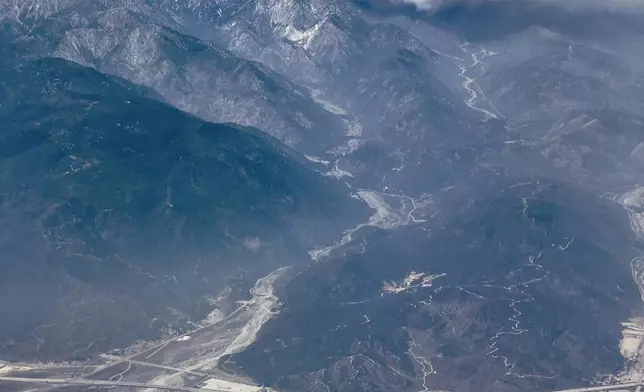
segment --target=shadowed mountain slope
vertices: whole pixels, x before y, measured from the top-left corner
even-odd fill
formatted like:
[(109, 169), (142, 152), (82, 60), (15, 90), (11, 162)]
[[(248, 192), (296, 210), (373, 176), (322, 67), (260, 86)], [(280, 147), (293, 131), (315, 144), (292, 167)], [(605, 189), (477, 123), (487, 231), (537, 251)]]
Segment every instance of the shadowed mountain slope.
[(253, 269), (243, 280), (306, 257), (306, 249), (331, 239), (330, 234), (365, 211), (361, 204), (345, 195), (345, 190), (309, 169), (308, 162), (291, 150), (257, 130), (233, 125), (207, 123), (158, 101), (152, 91), (60, 59), (42, 59), (3, 71), (0, 85), (0, 187), (2, 195), (1, 302), (1, 337), (11, 336), (11, 342), (2, 346), (2, 355), (11, 358), (80, 356), (131, 342), (133, 338), (157, 336), (159, 326), (170, 323), (179, 329), (208, 312), (204, 296), (223, 288), (239, 269)]

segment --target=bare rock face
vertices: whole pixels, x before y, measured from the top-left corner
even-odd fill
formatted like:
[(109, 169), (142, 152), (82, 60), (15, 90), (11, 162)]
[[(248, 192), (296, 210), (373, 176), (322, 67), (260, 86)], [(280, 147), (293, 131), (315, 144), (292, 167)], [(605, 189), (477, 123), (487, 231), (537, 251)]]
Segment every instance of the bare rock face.
[[(56, 3), (36, 9), (21, 8), (9, 17), (16, 17), (21, 24), (25, 20), (35, 25), (26, 32), (18, 28), (20, 40), (37, 56), (57, 56), (100, 70), (155, 89), (167, 102), (207, 120), (257, 126), (291, 146), (302, 144), (302, 148), (310, 150), (316, 145), (322, 151), (325, 144), (334, 139), (334, 131), (342, 126), (341, 120), (315, 103), (309, 91), (296, 85), (262, 65), (236, 56), (217, 44), (201, 41), (178, 30), (187, 22), (176, 21), (189, 10), (177, 9), (166, 15), (156, 15), (155, 10), (165, 4), (149, 4), (134, 2), (83, 1), (71, 3)], [(32, 22), (32, 14), (39, 16)]]
[(28, 0), (24, 1), (16, 0), (3, 0), (0, 4), (0, 18), (3, 20), (11, 20), (22, 21), (37, 20), (46, 18), (79, 2), (78, 0)]

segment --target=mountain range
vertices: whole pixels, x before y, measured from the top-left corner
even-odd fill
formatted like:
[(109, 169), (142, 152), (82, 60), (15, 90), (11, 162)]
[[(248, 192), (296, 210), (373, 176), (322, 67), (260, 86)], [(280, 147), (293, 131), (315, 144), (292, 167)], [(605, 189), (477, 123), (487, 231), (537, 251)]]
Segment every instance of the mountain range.
[[(593, 3), (521, 0), (434, 2), (379, 0), (186, 0), (0, 0), (0, 267), (0, 319), (0, 359), (16, 361), (72, 361), (99, 368), (74, 377), (194, 386), (209, 385), (205, 375), (287, 391), (547, 391), (632, 377), (639, 364), (639, 344), (629, 350), (625, 325), (638, 325), (642, 313), (641, 292), (642, 223), (644, 66), (638, 52), (644, 40), (641, 8), (631, 1), (606, 7)], [(0, 390), (22, 390), (19, 384), (4, 383)]]

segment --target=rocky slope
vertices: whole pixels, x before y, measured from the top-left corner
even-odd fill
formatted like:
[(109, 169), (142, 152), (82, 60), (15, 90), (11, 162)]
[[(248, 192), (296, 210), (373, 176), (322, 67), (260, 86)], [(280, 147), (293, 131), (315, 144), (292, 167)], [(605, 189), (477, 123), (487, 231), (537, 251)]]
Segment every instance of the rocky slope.
[(210, 121), (231, 122), (259, 127), (291, 146), (303, 143), (302, 149), (310, 151), (316, 146), (323, 151), (334, 146), (334, 130), (342, 128), (342, 120), (315, 103), (309, 91), (298, 86), (262, 65), (236, 56), (216, 43), (201, 40), (185, 34), (175, 22), (171, 22), (173, 15), (162, 18), (152, 12), (158, 8), (142, 7), (138, 2), (90, 1), (76, 1), (35, 9), (22, 9), (16, 18), (6, 18), (7, 29), (17, 46), (22, 48), (32, 57), (52, 56), (59, 57), (153, 88), (168, 102), (177, 107)]

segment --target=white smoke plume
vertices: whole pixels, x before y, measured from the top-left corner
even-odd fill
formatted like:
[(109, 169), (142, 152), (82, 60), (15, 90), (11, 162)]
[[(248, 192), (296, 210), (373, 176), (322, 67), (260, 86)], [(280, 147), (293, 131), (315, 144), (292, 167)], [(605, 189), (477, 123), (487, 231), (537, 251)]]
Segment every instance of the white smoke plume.
[(403, 4), (412, 5), (421, 11), (435, 11), (444, 6), (448, 6), (451, 4), (482, 4), (497, 1), (503, 1), (507, 2), (512, 1), (522, 1), (536, 3), (543, 3), (578, 9), (604, 9), (614, 11), (644, 11), (644, 0), (388, 0), (392, 4)]
[[(403, 3), (413, 5), (418, 9), (424, 11), (430, 11), (435, 10), (443, 6), (460, 3), (484, 3), (486, 0), (393, 0), (394, 3)], [(494, 0), (488, 0), (486, 1), (496, 1)]]

